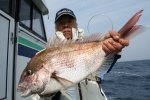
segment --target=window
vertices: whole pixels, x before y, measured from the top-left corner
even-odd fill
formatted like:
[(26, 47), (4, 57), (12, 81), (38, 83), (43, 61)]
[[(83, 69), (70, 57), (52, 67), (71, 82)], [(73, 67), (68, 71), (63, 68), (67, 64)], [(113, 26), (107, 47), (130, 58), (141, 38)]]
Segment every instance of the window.
[(11, 1), (10, 3), (11, 0), (0, 0), (0, 8), (5, 11), (5, 12), (10, 13), (10, 5)]
[(27, 3), (27, 0), (21, 0), (20, 14), (20, 21), (25, 25), (30, 28), (31, 26), (31, 17), (30, 19), (31, 15), (31, 9), (30, 11), (31, 7), (31, 5), (28, 1)]
[(20, 25), (24, 27), (25, 28), (29, 29), (33, 33), (43, 39), (46, 40), (45, 32), (44, 28), (42, 13), (31, 0), (19, 0), (21, 1), (20, 4), (20, 12), (19, 16), (20, 20)]
[(44, 37), (44, 31), (42, 21), (42, 16), (41, 15), (35, 7), (33, 7), (33, 22), (32, 26), (33, 32), (34, 30), (37, 34), (38, 32), (40, 36)]

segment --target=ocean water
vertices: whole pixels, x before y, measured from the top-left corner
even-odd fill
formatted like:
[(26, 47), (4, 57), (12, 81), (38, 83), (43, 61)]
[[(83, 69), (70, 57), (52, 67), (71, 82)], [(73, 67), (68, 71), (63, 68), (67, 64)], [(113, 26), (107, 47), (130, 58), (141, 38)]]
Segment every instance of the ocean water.
[(110, 72), (104, 75), (104, 80), (102, 80), (102, 84), (101, 86), (103, 90), (108, 98), (108, 100), (150, 100), (150, 60), (140, 60), (136, 61), (132, 61), (122, 62), (117, 62), (113, 68)]

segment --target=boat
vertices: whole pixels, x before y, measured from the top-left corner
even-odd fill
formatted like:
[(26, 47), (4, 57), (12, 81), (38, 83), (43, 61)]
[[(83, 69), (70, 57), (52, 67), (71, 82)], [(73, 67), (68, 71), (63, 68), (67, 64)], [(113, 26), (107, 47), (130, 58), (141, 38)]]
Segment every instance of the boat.
[(0, 100), (31, 100), (31, 97), (23, 98), (21, 96), (21, 92), (16, 91), (19, 79), (22, 72), (31, 58), (38, 52), (43, 49), (44, 49), (47, 42), (47, 38), (43, 19), (43, 16), (48, 15), (49, 11), (46, 5), (44, 0), (0, 0), (0, 45), (1, 49), (0, 56), (0, 74), (1, 72), (0, 79)]

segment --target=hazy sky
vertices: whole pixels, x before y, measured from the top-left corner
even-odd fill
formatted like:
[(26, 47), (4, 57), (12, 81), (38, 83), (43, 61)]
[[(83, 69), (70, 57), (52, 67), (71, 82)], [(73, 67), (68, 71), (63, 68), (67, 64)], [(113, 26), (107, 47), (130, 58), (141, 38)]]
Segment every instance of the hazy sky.
[[(44, 18), (47, 35), (47, 37), (53, 37), (55, 32), (54, 27), (54, 21), (56, 12), (62, 8), (68, 8), (74, 11), (75, 14), (77, 18), (78, 26), (80, 28), (84, 29), (85, 31), (85, 36), (89, 35), (87, 27), (89, 20), (94, 16), (98, 14), (104, 14), (108, 16), (109, 17), (105, 17), (101, 15), (95, 17), (90, 21), (89, 28), (90, 33), (98, 32), (105, 33), (110, 30), (112, 29), (116, 31), (118, 31), (133, 15), (137, 12), (142, 9), (144, 10), (140, 19), (137, 24), (138, 25), (143, 25), (150, 26), (150, 0), (102, 0), (45, 0), (46, 3), (49, 10), (49, 20), (47, 14)], [(150, 59), (150, 28), (149, 30), (131, 40), (130, 39), (130, 44), (129, 46), (124, 48), (122, 52), (122, 58), (118, 61), (126, 61), (139, 60)], [(112, 20), (113, 27), (111, 26), (111, 22)], [(110, 17), (111, 21), (109, 19)], [(103, 19), (102, 21), (100, 20)]]

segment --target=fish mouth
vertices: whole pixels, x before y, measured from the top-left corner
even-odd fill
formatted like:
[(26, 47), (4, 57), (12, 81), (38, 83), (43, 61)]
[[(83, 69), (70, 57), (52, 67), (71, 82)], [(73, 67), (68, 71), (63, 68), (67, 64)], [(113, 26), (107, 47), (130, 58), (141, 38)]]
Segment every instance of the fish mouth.
[(31, 90), (27, 88), (19, 87), (17, 88), (17, 92), (22, 92), (21, 97), (25, 98), (26, 97), (31, 95)]
[(24, 87), (18, 86), (17, 91), (18, 92), (22, 92), (26, 90)]

